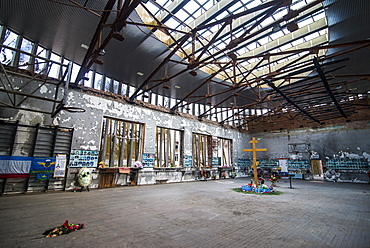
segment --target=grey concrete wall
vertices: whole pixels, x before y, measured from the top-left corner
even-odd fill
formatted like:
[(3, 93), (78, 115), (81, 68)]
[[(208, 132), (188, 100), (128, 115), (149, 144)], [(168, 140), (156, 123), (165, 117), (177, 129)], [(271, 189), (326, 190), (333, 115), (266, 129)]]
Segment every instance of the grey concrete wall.
[(259, 146), (268, 148), (267, 153), (260, 155), (268, 158), (277, 158), (282, 157), (295, 158), (294, 154), (288, 153), (288, 144), (297, 143), (310, 143), (312, 154), (318, 156), (321, 160), (337, 158), (370, 158), (370, 123), (366, 122), (360, 122), (358, 123), (349, 123), (342, 125), (328, 127), (324, 127), (316, 129), (304, 129), (287, 132), (286, 131), (279, 133), (261, 133), (253, 135), (260, 140)]

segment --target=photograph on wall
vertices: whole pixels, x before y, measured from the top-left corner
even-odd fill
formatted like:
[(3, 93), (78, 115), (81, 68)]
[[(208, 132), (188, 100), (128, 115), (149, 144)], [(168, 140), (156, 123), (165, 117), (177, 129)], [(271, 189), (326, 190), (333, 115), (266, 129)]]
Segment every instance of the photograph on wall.
[(66, 154), (58, 154), (56, 157), (56, 161), (54, 173), (54, 177), (63, 177), (65, 176), (65, 172), (66, 166), (67, 158)]
[(79, 150), (72, 150), (71, 152), (70, 161), (68, 166), (71, 167), (98, 167), (98, 163), (99, 151)]
[(192, 167), (192, 156), (186, 155), (184, 157), (184, 167)]
[(143, 155), (142, 153), (142, 163), (144, 167), (154, 167), (155, 165), (155, 154), (144, 153)]
[(221, 157), (212, 157), (212, 166), (215, 167), (221, 166)]
[(250, 167), (252, 163), (250, 159), (238, 158), (237, 166), (240, 167)]

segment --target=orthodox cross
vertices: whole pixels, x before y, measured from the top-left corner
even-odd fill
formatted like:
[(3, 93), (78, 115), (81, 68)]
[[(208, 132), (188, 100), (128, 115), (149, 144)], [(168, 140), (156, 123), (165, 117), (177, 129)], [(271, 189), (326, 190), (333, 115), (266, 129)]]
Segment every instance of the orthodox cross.
[(252, 143), (252, 149), (244, 149), (241, 151), (248, 152), (252, 151), (253, 153), (253, 163), (252, 167), (254, 170), (254, 186), (257, 187), (258, 187), (258, 183), (257, 166), (257, 159), (256, 152), (259, 151), (267, 151), (267, 148), (263, 148), (257, 149), (256, 147), (256, 143), (258, 143), (258, 140), (257, 140), (253, 137), (251, 141), (248, 143)]

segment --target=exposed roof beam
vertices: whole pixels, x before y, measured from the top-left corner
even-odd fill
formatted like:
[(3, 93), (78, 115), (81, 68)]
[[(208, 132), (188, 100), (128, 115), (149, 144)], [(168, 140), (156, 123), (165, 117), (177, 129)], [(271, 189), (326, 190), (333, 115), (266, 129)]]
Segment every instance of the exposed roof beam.
[(317, 58), (315, 57), (313, 60), (315, 66), (318, 73), (319, 74), (322, 81), (329, 95), (334, 103), (337, 107), (339, 111), (344, 118), (347, 118), (347, 115), (346, 115), (336, 99), (328, 83), (324, 73)]
[(303, 113), (308, 116), (308, 117), (316, 122), (320, 123), (320, 121), (319, 121), (303, 109), (299, 106), (293, 101), (289, 98), (281, 91), (272, 83), (268, 80), (265, 80), (264, 78), (265, 83), (266, 83), (277, 92), (282, 96), (283, 96), (285, 100), (291, 104)]

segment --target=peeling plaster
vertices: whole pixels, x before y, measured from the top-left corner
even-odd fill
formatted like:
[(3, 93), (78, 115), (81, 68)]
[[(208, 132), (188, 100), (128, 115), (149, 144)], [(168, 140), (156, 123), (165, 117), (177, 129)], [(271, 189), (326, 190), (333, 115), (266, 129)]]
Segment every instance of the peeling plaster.
[(339, 151), (340, 156), (339, 154), (339, 158), (346, 159), (346, 158), (351, 159), (356, 159), (363, 158), (363, 156), (359, 154), (357, 154), (346, 152), (341, 151), (340, 153)]
[(40, 93), (43, 94), (47, 93), (48, 92), (48, 88), (44, 85), (40, 88)]
[(365, 152), (362, 153), (364, 154), (362, 154), (364, 158), (368, 159), (369, 161), (370, 159), (370, 154)]
[(44, 118), (45, 118), (44, 114), (36, 112), (33, 112), (20, 110), (15, 118), (15, 120), (19, 120), (20, 122), (20, 123), (28, 125), (44, 124)]
[(58, 126), (59, 125), (60, 117), (55, 117), (52, 122), (52, 124)]
[(71, 117), (67, 117), (69, 118), (63, 119), (62, 118), (61, 123), (67, 123), (71, 121)]
[(98, 150), (96, 146), (90, 146), (88, 145), (84, 146), (86, 145), (82, 145), (79, 147), (83, 150), (91, 150), (95, 151)]

